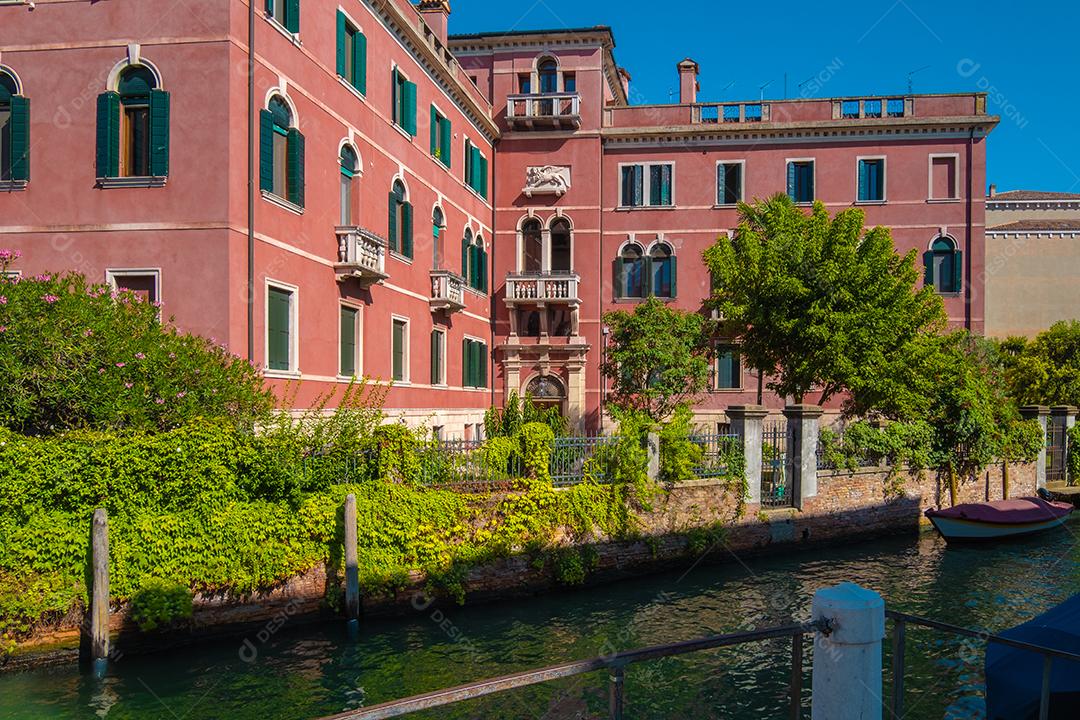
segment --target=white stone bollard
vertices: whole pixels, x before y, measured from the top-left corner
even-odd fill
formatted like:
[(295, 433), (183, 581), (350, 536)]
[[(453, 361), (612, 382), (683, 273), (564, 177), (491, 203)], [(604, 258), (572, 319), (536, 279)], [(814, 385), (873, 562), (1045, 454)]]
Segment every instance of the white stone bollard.
[(831, 625), (829, 635), (819, 632), (815, 634), (812, 676), (812, 720), (880, 720), (882, 716), (882, 641), (885, 631), (884, 602), (880, 594), (851, 583), (843, 583), (833, 587), (820, 589), (815, 593), (812, 604), (813, 620), (827, 619)]

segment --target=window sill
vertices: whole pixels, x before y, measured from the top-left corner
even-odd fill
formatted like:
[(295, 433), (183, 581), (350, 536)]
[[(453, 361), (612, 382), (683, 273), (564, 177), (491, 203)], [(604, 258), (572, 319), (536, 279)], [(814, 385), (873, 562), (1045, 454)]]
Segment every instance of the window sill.
[(289, 30), (272, 15), (264, 13), (267, 20), (271, 26), (296, 46), (300, 48), (301, 44), (299, 33), (294, 33)]
[(405, 255), (393, 250), (389, 250), (388, 253), (391, 257), (399, 261), (409, 265), (413, 264), (413, 259)]
[(394, 387), (411, 387), (411, 380), (398, 380), (396, 379), (391, 381)]
[(735, 388), (713, 388), (711, 392), (718, 393), (738, 393), (745, 392), (745, 389), (741, 387)]
[(395, 130), (410, 142), (414, 141), (415, 137), (412, 135), (404, 128), (395, 121), (393, 121), (392, 125)]
[(713, 209), (737, 209), (739, 201), (735, 203), (714, 204)]
[(273, 204), (297, 215), (304, 215), (304, 208), (293, 203), (275, 194), (265, 190), (261, 190), (261, 194), (264, 199)]
[(929, 198), (925, 201), (929, 204), (939, 204), (960, 203), (963, 199), (958, 197), (956, 198)]
[(154, 188), (163, 187), (166, 183), (167, 177), (163, 176), (139, 176), (135, 177), (98, 177), (96, 184), (99, 189), (132, 188)]
[(807, 201), (798, 201), (792, 200), (793, 204), (798, 207), (812, 207), (815, 200)]
[(673, 204), (671, 205), (653, 205), (631, 206), (619, 206), (615, 207), (615, 211), (620, 212), (624, 212), (644, 210), (649, 211), (675, 210), (679, 208)]
[[(25, 191), (29, 182), (25, 180), (7, 180), (5, 181), (0, 181), (0, 192), (6, 192)], [(4, 4), (1, 1), (0, 4)]]
[(366, 95), (358, 89), (342, 76), (338, 75), (337, 77), (339, 81), (345, 88), (359, 99), (366, 102)]
[(963, 291), (941, 291), (935, 290), (935, 293), (939, 296), (945, 298), (958, 298), (963, 295)]
[(298, 370), (272, 370), (264, 367), (263, 371), (263, 375), (265, 378), (276, 379), (299, 379), (302, 373)]
[(856, 200), (853, 205), (859, 206), (863, 206), (884, 205), (888, 203), (884, 198), (880, 200)]
[(483, 202), (483, 203), (488, 204), (488, 199), (482, 194), (474, 188), (463, 181), (464, 187), (472, 194)]
[(487, 293), (481, 290), (472, 287), (466, 284), (462, 289), (476, 296), (481, 297), (486, 297)]

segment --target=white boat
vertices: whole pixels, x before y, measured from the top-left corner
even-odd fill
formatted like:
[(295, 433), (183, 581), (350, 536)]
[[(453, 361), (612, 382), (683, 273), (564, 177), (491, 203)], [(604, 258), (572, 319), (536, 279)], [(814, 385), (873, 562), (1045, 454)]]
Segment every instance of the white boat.
[(1028, 497), (989, 502), (960, 504), (946, 509), (928, 509), (925, 513), (935, 528), (947, 541), (984, 540), (1024, 535), (1060, 526), (1066, 521), (1074, 508), (1070, 504), (1033, 497)]

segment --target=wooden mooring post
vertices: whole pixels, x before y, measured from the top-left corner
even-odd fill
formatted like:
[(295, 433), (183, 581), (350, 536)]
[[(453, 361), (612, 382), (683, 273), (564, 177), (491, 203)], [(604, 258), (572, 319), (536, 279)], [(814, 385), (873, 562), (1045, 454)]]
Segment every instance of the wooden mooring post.
[(345, 498), (344, 517), (344, 541), (346, 610), (347, 618), (352, 621), (359, 618), (360, 605), (358, 570), (357, 519), (356, 496), (351, 493)]
[(109, 654), (109, 577), (108, 573), (109, 557), (108, 524), (106, 509), (98, 508), (93, 515), (91, 540), (92, 548), (92, 596), (90, 614), (90, 642), (91, 660), (95, 662), (106, 660)]

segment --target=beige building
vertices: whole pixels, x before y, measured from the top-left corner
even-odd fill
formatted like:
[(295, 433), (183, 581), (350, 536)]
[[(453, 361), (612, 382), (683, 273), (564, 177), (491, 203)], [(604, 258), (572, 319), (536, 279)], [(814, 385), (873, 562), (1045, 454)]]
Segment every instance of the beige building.
[(985, 335), (998, 338), (1014, 335), (1033, 336), (1057, 321), (1080, 318), (1080, 193), (1051, 192), (1018, 190), (998, 193), (992, 184), (986, 202)]

